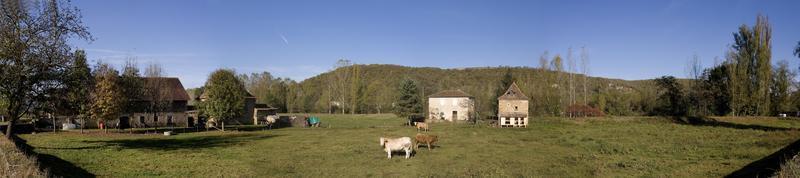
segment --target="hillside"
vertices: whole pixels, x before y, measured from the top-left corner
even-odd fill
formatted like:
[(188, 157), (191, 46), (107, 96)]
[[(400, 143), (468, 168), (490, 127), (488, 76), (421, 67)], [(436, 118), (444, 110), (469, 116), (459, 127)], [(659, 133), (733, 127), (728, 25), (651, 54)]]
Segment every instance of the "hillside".
[[(478, 115), (489, 116), (492, 99), (502, 77), (508, 70), (516, 82), (526, 95), (531, 98), (530, 106), (532, 115), (556, 115), (562, 112), (562, 108), (570, 104), (569, 74), (565, 73), (526, 67), (491, 67), (452, 69), (445, 69), (429, 67), (410, 67), (394, 65), (371, 64), (369, 65), (352, 65), (314, 76), (301, 82), (296, 86), (291, 86), (287, 103), (289, 112), (328, 112), (328, 108), (334, 108), (332, 112), (379, 113), (389, 113), (400, 82), (407, 78), (418, 82), (423, 97), (444, 89), (458, 89), (475, 96)], [(641, 80), (631, 81), (594, 77), (585, 77), (576, 73), (573, 77), (574, 103), (579, 104), (584, 103), (584, 98), (589, 105), (599, 108), (612, 115), (634, 115), (649, 113), (655, 102), (655, 90), (651, 80)], [(583, 87), (584, 79), (586, 79), (586, 95)], [(336, 110), (336, 104), (341, 107)]]

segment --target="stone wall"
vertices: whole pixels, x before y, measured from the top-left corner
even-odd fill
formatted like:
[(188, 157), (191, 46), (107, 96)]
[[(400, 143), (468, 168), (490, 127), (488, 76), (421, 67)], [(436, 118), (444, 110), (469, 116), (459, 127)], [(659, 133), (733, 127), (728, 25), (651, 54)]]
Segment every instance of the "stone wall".
[[(446, 120), (447, 121), (460, 121), (469, 120), (471, 112), (475, 109), (471, 99), (466, 97), (445, 97), (443, 98), (429, 98), (428, 101), (428, 121)], [(453, 114), (455, 110), (457, 118), (453, 118)]]

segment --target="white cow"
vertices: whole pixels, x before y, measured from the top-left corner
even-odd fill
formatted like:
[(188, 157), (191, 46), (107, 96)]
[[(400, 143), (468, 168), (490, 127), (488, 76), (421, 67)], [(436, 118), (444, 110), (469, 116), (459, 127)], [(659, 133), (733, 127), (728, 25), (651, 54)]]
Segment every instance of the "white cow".
[(387, 153), (388, 160), (389, 159), (391, 159), (393, 150), (394, 151), (405, 151), (405, 158), (407, 159), (410, 157), (412, 150), (413, 143), (410, 137), (391, 138), (387, 138), (381, 137), (380, 140), (380, 144), (384, 149)]

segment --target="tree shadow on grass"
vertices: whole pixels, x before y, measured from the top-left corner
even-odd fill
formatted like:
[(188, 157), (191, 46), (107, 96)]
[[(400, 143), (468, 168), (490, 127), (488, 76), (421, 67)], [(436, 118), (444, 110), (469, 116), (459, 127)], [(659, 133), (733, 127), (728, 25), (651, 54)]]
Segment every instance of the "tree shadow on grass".
[(16, 144), (17, 148), (27, 155), (34, 155), (38, 162), (41, 169), (49, 171), (49, 173), (55, 177), (96, 177), (84, 169), (76, 166), (72, 163), (52, 155), (46, 154), (39, 154), (34, 151), (34, 147), (27, 144), (27, 141), (14, 135), (12, 138)]
[(56, 175), (59, 177), (78, 177), (82, 178), (87, 177), (96, 177), (84, 169), (77, 166), (72, 163), (52, 155), (46, 154), (38, 154), (38, 160), (44, 168), (48, 169), (52, 175)]
[(222, 147), (234, 145), (249, 141), (266, 139), (278, 136), (279, 135), (248, 134), (238, 134), (234, 135), (229, 135), (199, 136), (196, 137), (182, 138), (170, 137), (172, 138), (148, 138), (128, 139), (114, 140), (92, 141), (83, 141), (87, 143), (100, 144), (104, 146), (109, 146), (120, 147), (123, 149), (138, 149), (161, 150), (169, 150), (192, 149), (205, 148)]
[(780, 166), (790, 159), (796, 154), (800, 151), (800, 140), (798, 140), (793, 143), (770, 155), (758, 160), (751, 163), (738, 170), (733, 172), (725, 177), (769, 177), (774, 175), (774, 173), (780, 169)]
[(754, 125), (743, 124), (727, 122), (723, 122), (712, 118), (700, 117), (684, 117), (682, 118), (673, 118), (674, 121), (678, 123), (690, 125), (700, 126), (721, 127), (739, 129), (761, 130), (764, 131), (795, 131), (800, 129), (792, 128), (774, 127), (770, 126)]

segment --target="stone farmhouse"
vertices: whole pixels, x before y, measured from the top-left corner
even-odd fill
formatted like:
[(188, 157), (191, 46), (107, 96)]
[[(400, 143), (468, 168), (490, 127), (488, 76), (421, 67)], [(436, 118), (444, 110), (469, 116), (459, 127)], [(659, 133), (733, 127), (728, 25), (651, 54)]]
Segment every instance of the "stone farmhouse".
[(124, 123), (128, 122), (130, 127), (164, 127), (168, 126), (185, 127), (193, 126), (195, 122), (194, 118), (189, 118), (186, 113), (187, 109), (187, 104), (190, 98), (179, 79), (175, 78), (160, 77), (156, 78), (146, 77), (144, 81), (145, 86), (155, 82), (160, 82), (159, 86), (163, 86), (162, 91), (163, 92), (161, 100), (164, 101), (163, 111), (155, 114), (146, 112), (145, 108), (153, 100), (152, 96), (146, 95), (139, 99), (134, 101), (137, 108), (135, 108), (133, 113), (125, 113), (119, 118), (119, 122)]
[[(145, 95), (141, 98), (134, 100), (134, 108), (132, 113), (123, 113), (115, 120), (110, 120), (106, 122), (107, 126), (113, 128), (117, 126), (138, 128), (159, 127), (193, 127), (207, 120), (199, 116), (197, 108), (189, 103), (191, 98), (178, 78), (163, 77), (151, 78), (145, 77), (143, 81), (146, 87), (149, 83), (156, 82), (161, 82), (163, 96), (161, 100), (164, 101), (164, 110), (155, 114), (146, 111), (146, 109), (153, 99), (149, 96)], [(247, 91), (245, 102), (245, 111), (244, 115), (226, 122), (226, 124), (237, 125), (252, 125), (256, 123), (258, 119), (262, 119), (268, 115), (273, 115), (277, 114), (277, 109), (266, 104), (256, 104), (256, 98)], [(85, 124), (85, 128), (98, 128), (97, 121), (93, 119), (88, 119)], [(56, 124), (67, 123), (76, 123), (77, 119), (63, 118)], [(202, 95), (194, 99), (203, 101), (207, 99), (207, 95)]]
[(498, 117), (499, 121), (498, 123), (500, 127), (527, 127), (529, 122), (528, 105), (529, 101), (527, 96), (519, 89), (514, 81), (507, 90), (502, 96), (498, 97)]
[(460, 90), (444, 90), (429, 96), (428, 97), (428, 121), (466, 121), (470, 119), (470, 114), (474, 109), (474, 97)]

